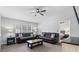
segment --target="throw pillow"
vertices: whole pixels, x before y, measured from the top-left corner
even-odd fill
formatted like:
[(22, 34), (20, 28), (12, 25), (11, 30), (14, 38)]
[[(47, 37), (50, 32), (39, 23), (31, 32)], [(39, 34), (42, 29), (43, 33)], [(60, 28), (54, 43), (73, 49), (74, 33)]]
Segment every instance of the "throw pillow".
[(22, 37), (22, 34), (19, 34), (19, 37)]
[(53, 34), (52, 33), (51, 38), (54, 38), (55, 35)]

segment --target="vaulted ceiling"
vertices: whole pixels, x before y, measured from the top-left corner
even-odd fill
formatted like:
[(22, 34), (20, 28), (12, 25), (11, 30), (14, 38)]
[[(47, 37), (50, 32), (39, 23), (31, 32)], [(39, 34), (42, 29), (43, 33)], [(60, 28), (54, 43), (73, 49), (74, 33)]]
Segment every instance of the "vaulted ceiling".
[[(47, 10), (44, 16), (39, 15), (39, 14), (36, 16), (34, 16), (34, 14), (32, 12), (34, 8), (37, 8), (34, 6), (0, 6), (0, 15), (3, 16), (17, 19), (22, 20), (34, 22), (38, 22), (38, 23), (44, 20), (49, 20), (51, 18), (54, 22), (54, 18), (58, 18), (57, 19), (61, 17), (62, 18), (66, 17), (70, 17), (72, 13), (71, 8), (72, 10), (72, 6), (43, 6), (42, 9), (46, 9)], [(37, 7), (38, 7), (38, 6), (37, 5)]]

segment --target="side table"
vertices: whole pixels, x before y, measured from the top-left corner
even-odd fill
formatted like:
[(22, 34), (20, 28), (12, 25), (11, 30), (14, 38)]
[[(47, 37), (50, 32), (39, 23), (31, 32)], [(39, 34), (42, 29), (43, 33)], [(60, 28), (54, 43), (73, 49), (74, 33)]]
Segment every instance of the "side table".
[(11, 37), (7, 38), (7, 45), (14, 44), (15, 44), (15, 37)]

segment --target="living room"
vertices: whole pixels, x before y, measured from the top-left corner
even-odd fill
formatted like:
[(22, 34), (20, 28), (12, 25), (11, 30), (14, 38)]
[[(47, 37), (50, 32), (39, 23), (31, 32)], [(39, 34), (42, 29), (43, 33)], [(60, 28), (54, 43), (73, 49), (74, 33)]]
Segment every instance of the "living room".
[[(77, 23), (74, 24), (73, 21), (73, 19), (77, 19), (74, 16), (75, 14), (72, 6), (11, 6), (13, 7), (9, 6), (4, 7), (6, 6), (3, 7), (0, 7), (0, 11), (1, 15), (0, 13), (1, 28), (0, 26), (1, 32), (1, 52), (62, 52), (62, 46), (60, 41), (64, 41), (62, 40), (60, 40), (63, 35), (61, 35), (66, 33), (65, 39), (66, 39), (70, 40), (70, 36), (72, 37), (78, 35), (78, 29), (79, 27), (77, 27), (76, 25), (78, 25)], [(76, 29), (76, 31), (75, 28), (72, 27), (74, 26), (76, 26)], [(76, 22), (78, 21), (76, 20), (74, 20), (74, 22)], [(34, 47), (31, 46), (36, 45), (38, 45)], [(74, 31), (74, 29), (75, 31), (77, 33), (72, 32)], [(73, 24), (73, 26), (72, 26), (71, 24)], [(39, 44), (41, 46), (38, 46)]]

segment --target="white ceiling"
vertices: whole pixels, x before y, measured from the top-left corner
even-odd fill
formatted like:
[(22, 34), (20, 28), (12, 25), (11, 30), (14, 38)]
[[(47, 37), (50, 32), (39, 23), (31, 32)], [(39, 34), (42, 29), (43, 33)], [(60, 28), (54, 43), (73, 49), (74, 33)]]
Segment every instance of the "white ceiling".
[(48, 21), (51, 17), (53, 21), (53, 17), (54, 18), (64, 17), (62, 18), (70, 16), (72, 12), (71, 9), (73, 7), (69, 6), (43, 6), (42, 9), (46, 9), (47, 11), (45, 14), (45, 16), (37, 15), (39, 16), (34, 16), (34, 14), (32, 12), (35, 7), (33, 6), (0, 6), (0, 15), (3, 16), (17, 19), (22, 20), (34, 22), (38, 22), (38, 23), (42, 21), (47, 19)]

